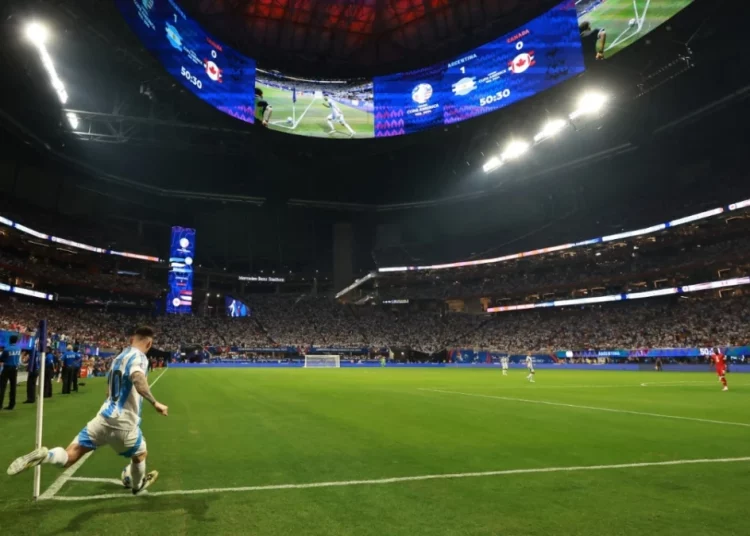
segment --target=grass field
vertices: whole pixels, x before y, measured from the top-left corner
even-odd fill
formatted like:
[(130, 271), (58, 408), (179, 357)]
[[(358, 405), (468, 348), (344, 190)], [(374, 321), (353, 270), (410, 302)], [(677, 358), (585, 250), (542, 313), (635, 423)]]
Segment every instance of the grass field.
[[(91, 456), (50, 500), (31, 503), (31, 473), (12, 478), (0, 473), (0, 524), (5, 535), (103, 534), (208, 534), (293, 535), (555, 535), (748, 535), (745, 509), (750, 494), (750, 376), (730, 375), (730, 392), (723, 393), (712, 373), (598, 372), (538, 371), (536, 384), (525, 383), (523, 370), (512, 370), (507, 378), (492, 370), (319, 370), (175, 369), (151, 374), (155, 395), (170, 406), (170, 416), (162, 419), (145, 407), (143, 429), (150, 450), (149, 469), (160, 469), (161, 477), (147, 496), (134, 498), (108, 479), (117, 478), (125, 462), (106, 449)], [(55, 396), (46, 407), (45, 444), (66, 444), (98, 409), (104, 397), (105, 382), (97, 378), (70, 397)], [(7, 463), (33, 446), (34, 407), (19, 405), (15, 412), (0, 412), (0, 459)], [(49, 488), (63, 472), (45, 465), (42, 490)], [(319, 487), (305, 487), (311, 483), (336, 483)], [(367, 483), (361, 480), (397, 479)]]
[[(316, 97), (308, 93), (298, 93), (297, 102), (293, 104), (291, 92), (261, 84), (256, 85), (263, 90), (264, 99), (273, 107), (273, 114), (269, 128), (284, 132), (308, 136), (345, 139), (349, 137), (349, 132), (341, 125), (335, 124), (336, 133), (329, 134), (330, 128), (325, 120), (331, 112), (329, 108), (324, 106), (322, 97)], [(355, 138), (372, 138), (374, 134), (374, 114), (338, 102), (345, 119), (355, 132)], [(290, 125), (285, 121), (291, 116), (295, 121)]]
[[(590, 22), (593, 28), (604, 28), (607, 32), (606, 57), (610, 57), (652, 31), (692, 3), (694, 0), (606, 0), (587, 14), (579, 18), (583, 21), (586, 20)], [(632, 26), (628, 25), (631, 19), (635, 19), (636, 24)]]

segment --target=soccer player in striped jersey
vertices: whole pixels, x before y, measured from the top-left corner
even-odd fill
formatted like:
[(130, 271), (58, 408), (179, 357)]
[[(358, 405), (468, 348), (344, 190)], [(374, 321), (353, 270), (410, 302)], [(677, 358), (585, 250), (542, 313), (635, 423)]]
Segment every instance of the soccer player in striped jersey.
[(344, 126), (349, 132), (351, 138), (355, 135), (354, 130), (348, 125), (337, 103), (327, 96), (324, 96), (324, 101), (323, 105), (331, 109), (331, 114), (326, 118), (330, 129), (329, 134), (334, 134), (336, 131), (334, 124), (336, 122)]
[(113, 361), (108, 374), (108, 390), (107, 397), (99, 412), (81, 431), (67, 448), (57, 447), (50, 449), (42, 447), (13, 461), (6, 472), (11, 476), (42, 463), (52, 464), (62, 468), (70, 467), (84, 455), (100, 446), (108, 445), (119, 454), (131, 460), (129, 467), (133, 494), (138, 495), (158, 479), (158, 471), (146, 472), (147, 447), (140, 428), (142, 403), (144, 398), (151, 403), (159, 415), (168, 416), (168, 407), (158, 402), (151, 393), (146, 377), (148, 366), (146, 354), (153, 344), (154, 331), (149, 327), (140, 327), (133, 333), (129, 347), (123, 350)]

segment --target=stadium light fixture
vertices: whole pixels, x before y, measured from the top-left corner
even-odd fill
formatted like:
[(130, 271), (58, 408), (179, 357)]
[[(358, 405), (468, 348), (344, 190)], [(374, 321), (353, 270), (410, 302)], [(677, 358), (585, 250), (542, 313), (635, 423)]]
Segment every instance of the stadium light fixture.
[(45, 44), (49, 36), (49, 33), (47, 29), (43, 24), (36, 22), (31, 22), (26, 27), (26, 36), (33, 44), (37, 46), (41, 46)]
[(67, 112), (66, 116), (71, 127), (75, 130), (77, 129), (80, 123), (78, 116), (73, 112)]
[(564, 129), (567, 124), (566, 120), (559, 119), (555, 119), (548, 122), (543, 128), (534, 138), (535, 144), (543, 140), (553, 137), (557, 134)]
[(530, 144), (524, 141), (516, 140), (509, 143), (506, 147), (502, 154), (503, 161), (506, 161), (518, 158), (527, 152), (530, 148)]
[(606, 95), (600, 92), (587, 92), (582, 95), (578, 101), (578, 107), (574, 112), (570, 114), (570, 118), (573, 119), (585, 115), (595, 114), (601, 111), (604, 107), (608, 99)]
[(483, 165), (483, 170), (486, 174), (497, 169), (502, 166), (503, 162), (498, 157), (494, 156), (487, 161)]

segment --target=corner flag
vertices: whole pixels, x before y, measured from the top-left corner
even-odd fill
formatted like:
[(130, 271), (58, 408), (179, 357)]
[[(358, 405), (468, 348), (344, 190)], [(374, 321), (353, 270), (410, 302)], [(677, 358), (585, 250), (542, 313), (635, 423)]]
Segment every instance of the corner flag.
[(297, 100), (296, 87), (293, 87), (292, 97), (293, 103), (296, 103)]

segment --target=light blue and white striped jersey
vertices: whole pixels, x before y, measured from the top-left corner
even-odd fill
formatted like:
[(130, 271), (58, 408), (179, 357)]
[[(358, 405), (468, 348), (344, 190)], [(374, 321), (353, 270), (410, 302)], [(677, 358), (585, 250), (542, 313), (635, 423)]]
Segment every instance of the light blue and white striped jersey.
[(328, 103), (330, 106), (331, 111), (334, 116), (342, 115), (342, 113), (337, 103), (333, 100), (329, 99)]
[(108, 374), (108, 396), (100, 411), (100, 416), (104, 418), (109, 426), (116, 429), (128, 430), (139, 427), (140, 422), (140, 416), (142, 405), (142, 397), (133, 386), (132, 375), (137, 372), (147, 375), (148, 363), (146, 355), (134, 348), (128, 347), (114, 359)]

